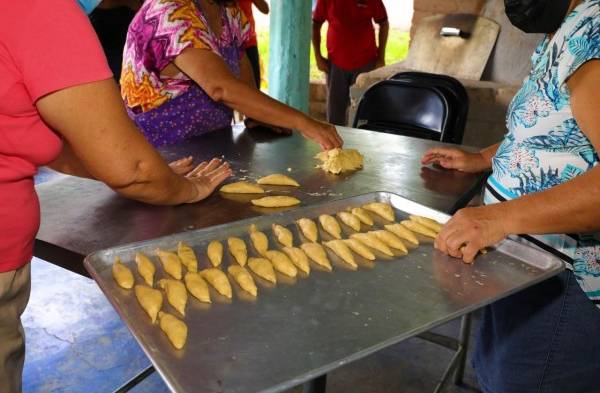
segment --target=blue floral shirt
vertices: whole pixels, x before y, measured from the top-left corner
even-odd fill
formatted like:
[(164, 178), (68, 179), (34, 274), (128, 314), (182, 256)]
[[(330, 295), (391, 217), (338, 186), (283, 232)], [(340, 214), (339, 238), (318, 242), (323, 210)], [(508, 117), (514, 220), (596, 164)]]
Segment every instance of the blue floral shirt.
[[(569, 89), (566, 83), (571, 75), (588, 61), (600, 58), (600, 0), (584, 0), (567, 18), (554, 36), (545, 38), (536, 49), (532, 59), (532, 70), (509, 107), (507, 118), (508, 133), (493, 159), (493, 173), (486, 186), (485, 203), (489, 204), (516, 198), (523, 195), (544, 190), (570, 180), (592, 169), (600, 162), (598, 154), (589, 140), (580, 128), (571, 110)], [(600, 233), (592, 234), (564, 234), (537, 236), (520, 236), (520, 240), (540, 247), (558, 256), (566, 262), (568, 268), (573, 270), (581, 287), (593, 302), (600, 307)]]

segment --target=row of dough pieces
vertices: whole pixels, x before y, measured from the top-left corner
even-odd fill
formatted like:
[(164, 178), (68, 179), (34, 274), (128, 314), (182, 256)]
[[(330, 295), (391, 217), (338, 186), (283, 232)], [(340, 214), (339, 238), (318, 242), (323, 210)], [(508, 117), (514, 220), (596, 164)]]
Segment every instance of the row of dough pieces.
[[(302, 244), (299, 248), (293, 246), (293, 235), (287, 228), (273, 223), (273, 234), (284, 247), (282, 252), (269, 249), (268, 237), (252, 225), (249, 232), (253, 246), (261, 257), (249, 259), (245, 241), (235, 237), (227, 239), (229, 250), (238, 265), (229, 266), (227, 271), (244, 291), (253, 296), (257, 296), (257, 287), (246, 265), (259, 277), (275, 284), (276, 280), (275, 270), (290, 277), (295, 277), (299, 269), (306, 274), (310, 273), (309, 259), (329, 272), (333, 268), (323, 247), (318, 242), (318, 228), (314, 221), (304, 217), (296, 222), (302, 233), (310, 242)], [(201, 302), (211, 303), (207, 282), (220, 294), (228, 298), (232, 298), (232, 289), (226, 274), (219, 269), (223, 258), (223, 244), (212, 240), (207, 249), (208, 258), (214, 267), (198, 272), (198, 260), (192, 248), (180, 241), (176, 253), (157, 249), (156, 253), (166, 273), (173, 278), (159, 280), (157, 285), (165, 291), (168, 302), (184, 317), (188, 291)], [(323, 243), (353, 269), (358, 269), (352, 251), (368, 260), (377, 259), (369, 247), (393, 257), (392, 247), (406, 254), (408, 250), (401, 239), (416, 245), (420, 244), (413, 231), (433, 238), (441, 228), (441, 224), (427, 218), (414, 216), (404, 222), (385, 225), (386, 230), (352, 234), (349, 239), (341, 240), (341, 227), (335, 218), (329, 215), (320, 215), (319, 221), (323, 229), (335, 239)], [(160, 327), (167, 335), (174, 346), (179, 349), (184, 346), (187, 336), (187, 325), (175, 316), (162, 311), (163, 296), (159, 290), (153, 288), (156, 268), (149, 258), (141, 253), (136, 253), (135, 260), (139, 273), (147, 285), (135, 285), (135, 295), (142, 307), (149, 315), (154, 324), (158, 317)], [(366, 210), (376, 213), (389, 221), (395, 221), (393, 209), (386, 203), (372, 203), (344, 212), (339, 212), (338, 216), (342, 222), (359, 233), (362, 225), (372, 226), (374, 222)], [(132, 271), (116, 258), (112, 271), (117, 284), (126, 289), (133, 288), (135, 282)], [(188, 270), (183, 277), (183, 266)]]
[[(299, 187), (300, 185), (297, 181), (283, 174), (272, 174), (258, 179), (256, 184), (245, 181), (241, 181), (227, 184), (220, 188), (220, 192), (234, 194), (264, 194), (265, 190), (259, 185), (269, 185), (286, 186)], [(299, 199), (289, 196), (268, 196), (251, 200), (251, 203), (256, 206), (273, 208), (280, 207), (289, 207), (297, 205), (301, 203)]]

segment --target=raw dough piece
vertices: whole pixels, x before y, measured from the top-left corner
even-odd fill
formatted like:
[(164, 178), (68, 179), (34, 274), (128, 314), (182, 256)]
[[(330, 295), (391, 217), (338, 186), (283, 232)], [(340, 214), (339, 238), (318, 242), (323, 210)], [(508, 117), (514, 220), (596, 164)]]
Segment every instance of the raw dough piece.
[(113, 277), (119, 286), (125, 289), (131, 289), (134, 284), (134, 279), (132, 271), (127, 267), (123, 265), (119, 257), (116, 257), (114, 263), (112, 267), (112, 273)]
[(258, 185), (243, 181), (227, 184), (221, 187), (220, 191), (226, 193), (250, 194), (262, 194), (266, 192)]
[(374, 222), (371, 216), (363, 208), (357, 207), (358, 208), (353, 208), (351, 211), (354, 215), (358, 217), (360, 221), (364, 224), (371, 226), (375, 223)]
[(196, 298), (201, 301), (207, 303), (211, 303), (209, 290), (208, 285), (199, 273), (188, 272), (184, 278), (185, 284), (190, 293)]
[(162, 293), (159, 290), (151, 288), (145, 285), (136, 285), (134, 289), (135, 294), (137, 299), (141, 306), (148, 315), (153, 323), (155, 323), (157, 316), (159, 312), (162, 307), (163, 297)]
[(363, 164), (364, 158), (356, 149), (344, 149), (337, 148), (327, 151), (321, 152), (314, 157), (322, 162), (318, 167), (322, 168), (326, 172), (332, 173), (337, 175), (344, 172), (356, 170), (362, 168)]
[(248, 271), (243, 267), (235, 265), (232, 265), (227, 268), (229, 273), (235, 280), (242, 289), (250, 294), (255, 297), (257, 296), (257, 288), (252, 277)]
[(334, 240), (323, 243), (330, 249), (347, 264), (353, 268), (353, 270), (357, 270), (358, 266), (355, 261), (354, 257), (350, 249), (343, 240)]
[(287, 256), (287, 255), (279, 251), (270, 250), (266, 252), (266, 256), (271, 262), (275, 270), (283, 274), (293, 278), (297, 276), (297, 270), (293, 263)]
[(156, 269), (154, 265), (150, 259), (144, 254), (138, 251), (135, 256), (135, 261), (137, 265), (138, 271), (140, 275), (148, 285), (148, 286), (153, 287), (153, 282)]
[(438, 233), (442, 230), (443, 226), (443, 225), (436, 221), (432, 219), (426, 217), (413, 215), (409, 215), (410, 220), (414, 221)]
[(409, 230), (401, 224), (396, 223), (394, 224), (389, 224), (384, 226), (386, 230), (387, 230), (399, 237), (415, 245), (419, 245), (419, 242), (414, 233)]
[(318, 230), (317, 226), (315, 222), (307, 218), (302, 218), (296, 221), (296, 222), (300, 229), (302, 233), (309, 241), (314, 242), (318, 241)]
[(265, 197), (257, 199), (252, 200), (251, 203), (256, 206), (263, 207), (271, 208), (284, 207), (289, 207), (297, 205), (301, 203), (297, 198), (288, 196), (268, 196), (270, 197)]
[(370, 261), (372, 261), (376, 259), (375, 255), (370, 251), (370, 249), (361, 242), (355, 239), (346, 239), (343, 240), (350, 249), (360, 256)]
[(223, 253), (223, 245), (218, 241), (211, 241), (208, 246), (207, 251), (207, 255), (213, 267), (218, 267), (222, 263)]
[(374, 235), (369, 233), (358, 233), (356, 234), (351, 234), (350, 238), (357, 240), (361, 242), (367, 246), (383, 253), (388, 256), (394, 256), (393, 253), (387, 245), (380, 240)]
[(283, 245), (287, 247), (292, 247), (293, 245), (293, 235), (291, 231), (281, 225), (277, 224), (273, 224), (272, 226), (272, 230), (278, 241)]
[(395, 221), (395, 214), (392, 206), (386, 203), (376, 202), (363, 205), (363, 208), (376, 214), (380, 216), (389, 221)]
[(226, 275), (222, 271), (217, 268), (209, 268), (200, 272), (201, 276), (220, 294), (230, 299), (231, 299), (232, 295), (232, 289), (229, 281)]
[(429, 237), (433, 238), (437, 237), (437, 233), (429, 228), (424, 226), (421, 224), (417, 222), (409, 220), (403, 220), (405, 221), (401, 221), (401, 224), (413, 232)]
[(162, 264), (164, 270), (172, 277), (178, 280), (182, 279), (182, 263), (180, 259), (177, 254), (159, 249), (154, 250)]
[(169, 279), (162, 279), (158, 281), (158, 285), (166, 292), (168, 302), (183, 316), (185, 316), (185, 309), (187, 302), (187, 289), (184, 283), (181, 282), (181, 281)]
[(321, 245), (317, 243), (305, 243), (301, 245), (301, 249), (305, 252), (308, 257), (317, 264), (322, 267), (329, 271), (332, 271), (332, 267), (330, 262), (325, 251)]
[(349, 212), (341, 212), (337, 213), (337, 215), (342, 222), (354, 230), (358, 232), (360, 232), (361, 226), (361, 222), (359, 218), (355, 215)]
[(284, 247), (283, 250), (297, 268), (306, 274), (310, 274), (310, 266), (308, 258), (304, 252), (300, 248), (294, 247)]
[(268, 237), (262, 232), (258, 230), (255, 224), (252, 224), (249, 230), (251, 241), (255, 249), (259, 255), (263, 255), (268, 250), (269, 244)]
[(236, 261), (240, 266), (244, 266), (247, 262), (247, 250), (245, 242), (241, 239), (236, 237), (231, 237), (227, 239), (229, 251), (232, 254)]
[(406, 254), (408, 253), (406, 246), (399, 237), (391, 232), (384, 230), (379, 230), (375, 231), (368, 232), (374, 235), (380, 240), (388, 246), (401, 251)]
[(258, 276), (272, 283), (276, 283), (276, 277), (275, 272), (271, 263), (268, 259), (264, 258), (249, 258), (248, 265), (251, 270)]
[(323, 214), (319, 216), (319, 221), (324, 230), (336, 239), (341, 239), (341, 233), (342, 231), (340, 226), (336, 219), (332, 216)]
[(197, 272), (198, 266), (198, 261), (194, 251), (190, 246), (183, 242), (178, 242), (177, 253), (181, 261), (186, 268), (190, 272)]
[(158, 318), (159, 316), (159, 324), (162, 331), (166, 334), (170, 341), (173, 346), (177, 349), (182, 349), (185, 344), (187, 339), (188, 329), (185, 323), (176, 317), (168, 313), (164, 312), (160, 312)]
[(291, 186), (300, 187), (299, 183), (293, 179), (285, 175), (281, 174), (273, 174), (260, 178), (257, 182), (258, 184), (263, 185), (274, 185), (287, 186)]

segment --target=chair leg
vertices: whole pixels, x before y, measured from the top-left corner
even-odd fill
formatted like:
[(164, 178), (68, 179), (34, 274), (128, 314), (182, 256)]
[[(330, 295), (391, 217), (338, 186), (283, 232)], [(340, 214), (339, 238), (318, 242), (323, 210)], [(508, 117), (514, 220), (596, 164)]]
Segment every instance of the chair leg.
[(464, 315), (461, 319), (461, 323), (459, 339), (459, 345), (460, 359), (458, 360), (458, 364), (454, 374), (454, 384), (458, 385), (462, 384), (464, 375), (465, 366), (466, 364), (470, 338), (472, 317), (471, 313), (469, 313)]
[(327, 375), (325, 374), (307, 382), (303, 384), (303, 393), (326, 393)]

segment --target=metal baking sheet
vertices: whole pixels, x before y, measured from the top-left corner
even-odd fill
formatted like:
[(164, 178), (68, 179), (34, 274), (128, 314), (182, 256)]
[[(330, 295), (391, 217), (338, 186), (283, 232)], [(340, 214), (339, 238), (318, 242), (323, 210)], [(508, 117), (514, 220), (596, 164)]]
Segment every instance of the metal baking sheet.
[[(133, 256), (138, 250), (152, 256), (157, 247), (173, 249), (180, 240), (192, 245), (199, 257), (201, 267), (209, 267), (205, 252), (208, 241), (235, 236), (243, 237), (252, 251), (246, 231), (252, 222), (269, 235), (272, 249), (279, 247), (271, 233), (271, 223), (286, 225), (294, 233), (296, 246), (300, 236), (293, 221), (302, 217), (315, 218), (324, 213), (333, 214), (348, 207), (375, 201), (389, 202), (394, 206), (398, 220), (414, 213), (446, 222), (449, 216), (394, 194), (379, 192), (312, 206), (286, 210), (255, 218), (99, 251), (85, 258), (85, 266), (128, 326), (171, 390), (178, 392), (280, 392), (436, 326), (559, 273), (564, 267), (560, 261), (548, 253), (508, 240), (478, 259), (474, 265), (466, 265), (435, 250), (431, 241), (423, 238), (420, 246), (403, 257), (380, 259), (373, 263), (362, 260), (358, 271), (350, 271), (331, 253), (334, 272), (324, 272), (314, 267), (310, 275), (292, 280), (281, 276), (275, 288), (258, 279), (259, 293), (256, 300), (249, 299), (234, 285), (234, 298), (230, 302), (213, 292), (211, 305), (203, 304), (190, 297), (185, 318), (189, 331), (187, 344), (183, 350), (175, 350), (158, 327), (150, 324), (149, 319), (138, 304), (132, 291), (123, 290), (114, 283), (111, 273), (112, 262), (117, 255), (136, 272)], [(155, 259), (158, 279), (165, 274)], [(227, 251), (222, 266), (233, 263)], [(165, 301), (164, 309), (177, 314)], [(376, 226), (380, 227), (386, 222), (376, 218)], [(344, 226), (345, 236), (352, 232)], [(142, 279), (136, 274), (137, 283)]]

